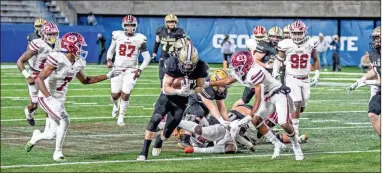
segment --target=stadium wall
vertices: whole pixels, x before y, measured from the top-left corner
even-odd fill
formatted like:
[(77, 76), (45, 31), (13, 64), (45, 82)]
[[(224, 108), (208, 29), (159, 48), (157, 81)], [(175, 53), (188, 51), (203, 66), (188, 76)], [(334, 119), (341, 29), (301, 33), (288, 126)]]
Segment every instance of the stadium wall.
[[(245, 49), (245, 40), (251, 37), (251, 33), (254, 26), (258, 25), (262, 25), (268, 28), (274, 25), (282, 27), (296, 19), (268, 18), (229, 18), (207, 17), (202, 18), (190, 17), (179, 17), (179, 27), (183, 27), (199, 51), (200, 58), (209, 63), (221, 63), (222, 57), (219, 44), (226, 34), (230, 34), (235, 41), (236, 50)], [(340, 34), (341, 40), (341, 65), (346, 66), (358, 66), (361, 57), (365, 51), (369, 50), (369, 36), (375, 25), (380, 25), (380, 21), (373, 20), (331, 19), (301, 19), (308, 25), (308, 35), (315, 37), (321, 32), (327, 37), (324, 38), (331, 42), (331, 37), (336, 34)], [(60, 36), (67, 32), (72, 31), (78, 32), (84, 35), (88, 44), (88, 48), (89, 53), (87, 59), (88, 63), (93, 63), (97, 61), (98, 49), (96, 42), (97, 34), (102, 33), (107, 39), (107, 47), (109, 46), (112, 30), (121, 30), (121, 20), (123, 16), (97, 16), (99, 26), (59, 26), (60, 30)], [(1, 62), (16, 62), (18, 57), (24, 52), (27, 44), (26, 37), (33, 29), (33, 25), (11, 24), (1, 24), (2, 29), (1, 36)], [(155, 36), (156, 28), (164, 24), (163, 17), (151, 17), (141, 16), (137, 18), (139, 23), (138, 32), (142, 33), (147, 36), (149, 52), (152, 52)], [(87, 19), (85, 15), (79, 15), (78, 20), (79, 24), (85, 24)], [(331, 64), (331, 52), (330, 49), (327, 53), (328, 64)]]

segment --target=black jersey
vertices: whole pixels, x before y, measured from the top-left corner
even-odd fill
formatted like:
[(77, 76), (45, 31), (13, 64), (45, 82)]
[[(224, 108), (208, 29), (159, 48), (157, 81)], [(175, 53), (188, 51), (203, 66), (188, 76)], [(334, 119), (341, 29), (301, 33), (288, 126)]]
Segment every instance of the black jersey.
[[(204, 97), (210, 100), (222, 100), (226, 98), (227, 94), (227, 90), (221, 93), (217, 92), (211, 87), (207, 87), (202, 90), (200, 94)], [(193, 107), (195, 108), (199, 108), (203, 109), (203, 112), (197, 112), (199, 113), (203, 113), (205, 114), (201, 116), (206, 116), (208, 115), (210, 111), (209, 110), (205, 105), (202, 100), (199, 94), (191, 94), (193, 95), (189, 96), (188, 104), (191, 106), (192, 105), (196, 105), (201, 107)]]
[[(206, 78), (208, 75), (208, 71), (209, 67), (208, 66), (204, 61), (200, 60), (199, 60), (193, 72), (188, 75), (187, 78), (190, 80), (191, 84), (191, 89), (194, 89), (197, 85), (196, 83), (198, 78)], [(175, 78), (182, 77), (186, 77), (186, 75), (182, 73), (182, 72), (179, 67), (179, 62), (177, 58), (175, 57), (169, 57), (169, 58), (165, 60), (164, 67), (164, 73), (170, 76)], [(176, 96), (170, 96), (168, 97), (175, 98), (186, 98), (187, 100), (187, 97), (185, 97), (174, 95)]]
[(259, 41), (256, 47), (256, 52), (263, 53), (266, 55), (262, 58), (261, 62), (265, 63), (269, 61), (271, 59), (276, 55), (278, 54), (278, 53), (275, 47), (272, 47), (271, 43), (270, 43), (266, 41), (261, 41), (263, 40)]
[(370, 52), (369, 57), (370, 61), (373, 67), (373, 69), (377, 75), (379, 79), (380, 77), (381, 79), (381, 56), (380, 52), (376, 49), (374, 49)]
[(27, 36), (27, 40), (30, 42), (35, 39), (41, 38), (41, 36), (37, 34), (38, 33), (34, 31), (32, 32)]
[(183, 38), (186, 37), (186, 34), (182, 28), (176, 28), (172, 31), (168, 32), (170, 31), (164, 26), (163, 27), (159, 27), (156, 31), (156, 35), (158, 35), (160, 40), (161, 45), (161, 57), (169, 57), (171, 52), (173, 52), (174, 51), (172, 46), (179, 38)]

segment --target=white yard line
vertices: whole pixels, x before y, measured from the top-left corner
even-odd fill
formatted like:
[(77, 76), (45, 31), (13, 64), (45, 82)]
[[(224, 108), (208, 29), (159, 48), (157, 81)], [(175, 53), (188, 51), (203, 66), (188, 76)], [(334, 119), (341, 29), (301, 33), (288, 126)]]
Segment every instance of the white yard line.
[(329, 122), (340, 122), (340, 120), (311, 120), (312, 123), (316, 123)]
[[(304, 112), (303, 115), (306, 114), (325, 114), (342, 113), (360, 113), (364, 112), (366, 113), (368, 111), (330, 111), (326, 112)], [(116, 119), (109, 116), (101, 116), (99, 117), (70, 117), (70, 120), (85, 120), (102, 119)], [(125, 117), (126, 119), (133, 118), (149, 118), (152, 116), (150, 115), (146, 115), (139, 116), (129, 115)], [(25, 119), (24, 118), (20, 119), (6, 119), (2, 118), (1, 121), (2, 122), (8, 122), (21, 121), (25, 121)], [(35, 118), (36, 122), (38, 120), (45, 120), (45, 118)]]
[(348, 122), (344, 124), (351, 125), (371, 125), (371, 123), (369, 122)]
[[(2, 169), (15, 168), (41, 167), (59, 166), (74, 165), (100, 164), (121, 163), (126, 163), (147, 162), (153, 162), (174, 161), (183, 161), (200, 160), (221, 159), (229, 159), (248, 158), (265, 157), (269, 157), (272, 155), (270, 154), (257, 154), (253, 155), (231, 155), (223, 156), (201, 157), (182, 157), (178, 158), (156, 159), (150, 159), (146, 161), (128, 160), (111, 160), (99, 161), (79, 162), (75, 162), (53, 163), (47, 164), (17, 165), (1, 166)], [(321, 152), (303, 153), (306, 155), (327, 154), (340, 154), (361, 153), (371, 153), (380, 152), (380, 150), (369, 150), (367, 151), (337, 151)], [(291, 156), (295, 154), (281, 154), (281, 156)]]

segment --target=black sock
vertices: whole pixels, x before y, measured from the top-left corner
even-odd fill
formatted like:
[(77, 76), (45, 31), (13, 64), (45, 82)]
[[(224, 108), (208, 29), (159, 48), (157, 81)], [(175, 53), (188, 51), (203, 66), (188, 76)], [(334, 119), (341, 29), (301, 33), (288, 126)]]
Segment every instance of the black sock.
[(156, 138), (156, 139), (155, 143), (154, 148), (162, 148), (163, 140), (161, 138), (161, 134), (158, 134)]
[(140, 154), (140, 155), (144, 155), (147, 159), (148, 156), (148, 153), (150, 145), (152, 141), (153, 140), (146, 140), (145, 138), (143, 148)]
[(185, 144), (190, 144), (190, 135), (186, 134), (184, 134), (183, 137), (183, 142), (187, 143)]

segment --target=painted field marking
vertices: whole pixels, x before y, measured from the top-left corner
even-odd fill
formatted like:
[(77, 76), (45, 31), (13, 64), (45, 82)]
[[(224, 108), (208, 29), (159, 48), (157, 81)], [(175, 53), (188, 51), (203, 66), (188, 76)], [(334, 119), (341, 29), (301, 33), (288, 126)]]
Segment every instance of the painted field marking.
[[(126, 163), (147, 162), (153, 162), (174, 161), (184, 161), (199, 160), (220, 159), (227, 159), (248, 158), (265, 157), (269, 157), (272, 155), (268, 154), (256, 154), (254, 155), (235, 155), (223, 156), (201, 157), (188, 157), (178, 158), (156, 159), (151, 159), (145, 161), (129, 160), (110, 160), (100, 161), (78, 162), (74, 162), (54, 163), (46, 164), (24, 165), (17, 165), (1, 166), (2, 169), (15, 168), (19, 168), (24, 167), (22, 168), (35, 167), (43, 167), (56, 166), (77, 165), (98, 164), (120, 163)], [(325, 154), (339, 154), (360, 153), (371, 153), (380, 152), (380, 150), (370, 150), (366, 151), (339, 151), (323, 152), (319, 152), (305, 153), (306, 155)], [(279, 156), (292, 156), (295, 154), (282, 154)]]
[[(368, 111), (331, 111), (329, 112), (305, 112), (302, 114), (324, 114), (341, 113), (360, 113), (364, 112), (366, 113)], [(100, 117), (70, 117), (70, 120), (85, 120), (102, 119), (116, 119), (109, 116), (102, 116)], [(25, 121), (25, 119), (3, 119), (2, 117), (1, 122), (8, 122), (21, 121)], [(145, 116), (127, 116), (124, 118), (151, 118), (151, 115), (147, 115)], [(45, 118), (35, 118), (35, 120), (45, 120)]]
[(317, 123), (330, 122), (340, 122), (340, 120), (311, 120), (312, 123)]
[(348, 122), (344, 124), (351, 125), (371, 125), (371, 123), (369, 122)]

